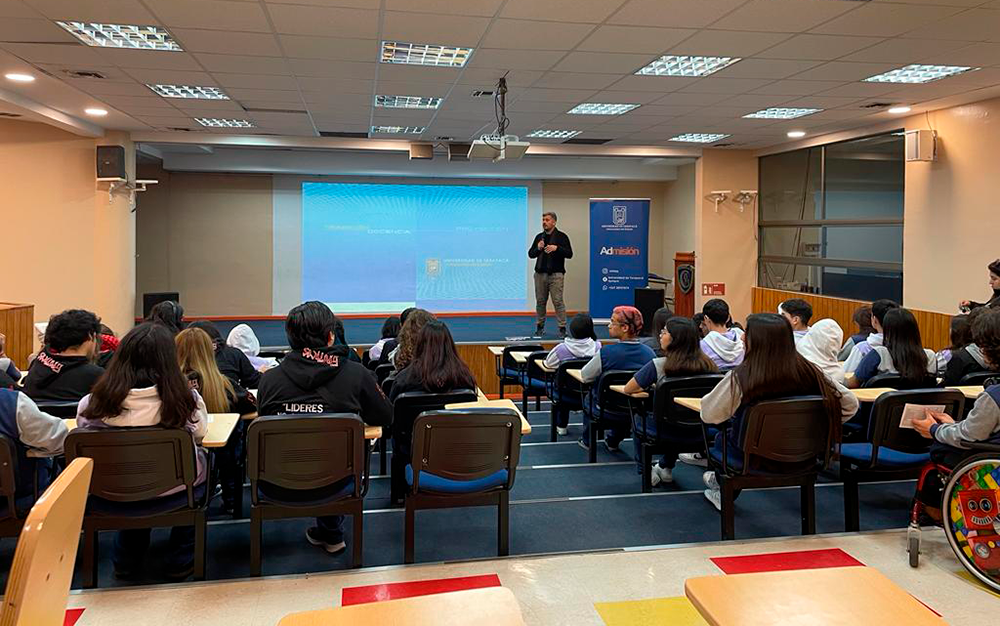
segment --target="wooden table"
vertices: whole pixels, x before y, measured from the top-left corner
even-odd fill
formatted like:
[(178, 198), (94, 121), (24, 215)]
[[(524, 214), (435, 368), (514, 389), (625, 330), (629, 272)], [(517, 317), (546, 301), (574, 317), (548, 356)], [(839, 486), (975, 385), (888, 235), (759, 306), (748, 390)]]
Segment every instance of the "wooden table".
[(567, 374), (582, 384), (589, 384), (584, 381), (582, 375), (582, 370), (578, 369), (574, 369), (569, 371), (568, 369)]
[(626, 385), (612, 385), (608, 388), (614, 392), (634, 398), (639, 399), (644, 399), (649, 398), (648, 392), (641, 390), (635, 393), (631, 394), (625, 392)]
[(279, 626), (327, 626), (356, 625), (406, 626), (455, 626), (473, 624), (495, 626), (524, 626), (518, 603), (510, 590), (503, 587), (484, 588), (421, 596), (289, 614), (280, 620)]
[[(236, 424), (240, 420), (240, 415), (236, 413), (223, 413), (219, 414), (209, 414), (208, 419), (208, 430), (201, 444), (204, 448), (217, 448), (225, 446)], [(70, 431), (76, 428), (76, 419), (65, 419), (64, 421)]]
[(701, 408), (702, 398), (674, 398), (674, 402), (677, 404), (695, 411), (701, 413)]
[(828, 626), (855, 626), (859, 624), (905, 624), (909, 626), (940, 626), (947, 623), (873, 567), (849, 567), (708, 576), (688, 579), (685, 583), (685, 594), (707, 622), (713, 626), (814, 624)]
[(557, 368), (553, 368), (546, 365), (543, 360), (538, 360), (540, 361), (536, 361), (536, 365), (537, 365), (539, 369), (546, 373), (555, 373)]
[(519, 364), (525, 364), (527, 361), (527, 357), (533, 352), (527, 351), (513, 351), (509, 353), (514, 361)]
[(967, 399), (974, 399), (984, 392), (984, 386), (952, 386), (946, 388), (961, 391)]
[(851, 390), (860, 402), (873, 402), (880, 396), (885, 393), (896, 391), (894, 388), (861, 388)]
[(454, 403), (445, 405), (445, 409), (482, 408), (497, 408), (512, 409), (516, 411), (521, 421), (521, 434), (526, 435), (531, 433), (531, 427), (521, 412), (510, 399), (500, 399), (496, 400), (480, 399), (474, 402), (470, 402)]
[(489, 350), (491, 354), (498, 358), (502, 356), (505, 346), (488, 346), (488, 350)]

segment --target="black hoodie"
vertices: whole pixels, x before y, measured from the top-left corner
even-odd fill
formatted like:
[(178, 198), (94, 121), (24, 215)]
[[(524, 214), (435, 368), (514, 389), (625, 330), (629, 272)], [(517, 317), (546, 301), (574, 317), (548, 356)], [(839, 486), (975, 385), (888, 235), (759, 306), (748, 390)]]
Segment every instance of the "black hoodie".
[(24, 391), (34, 402), (59, 401), (77, 401), (89, 393), (94, 385), (104, 372), (104, 369), (94, 364), (86, 356), (69, 356), (53, 355), (46, 349), (39, 353), (31, 365), (24, 381)]
[(277, 367), (270, 369), (262, 375), (258, 392), (258, 415), (329, 413), (344, 412), (358, 414), (367, 425), (389, 426), (393, 417), (391, 405), (380, 389), (372, 372), (348, 358), (348, 347), (341, 345), (335, 345), (328, 348), (290, 352)]

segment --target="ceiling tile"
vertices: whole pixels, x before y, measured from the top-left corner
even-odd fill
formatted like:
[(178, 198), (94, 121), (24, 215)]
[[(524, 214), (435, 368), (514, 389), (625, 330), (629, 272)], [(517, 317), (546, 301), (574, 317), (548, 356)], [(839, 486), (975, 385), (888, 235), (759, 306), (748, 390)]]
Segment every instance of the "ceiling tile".
[(453, 83), (460, 73), (459, 69), (446, 67), (378, 64), (378, 80), (385, 81), (425, 82), (436, 83)]
[(304, 93), (304, 100), (311, 110), (322, 111), (326, 114), (362, 112), (369, 115), (372, 108), (373, 98), (370, 94), (322, 93)]
[(905, 37), (923, 39), (942, 39), (963, 40), (972, 42), (995, 39), (1000, 28), (1000, 11), (994, 10), (970, 10), (905, 33)]
[(162, 108), (172, 106), (171, 102), (167, 99), (162, 98), (147, 89), (148, 96), (119, 96), (113, 95), (101, 96), (100, 99), (114, 106), (131, 107), (149, 107)]
[[(464, 85), (477, 85), (486, 86), (495, 85), (498, 79), (505, 74), (507, 70), (496, 68), (487, 68), (467, 67), (459, 76), (457, 83)], [(521, 70), (513, 70), (506, 74), (507, 83), (509, 87), (521, 87), (530, 85), (543, 75), (542, 71), (519, 69)]]
[(74, 0), (70, 1), (62, 0), (26, 0), (26, 3), (51, 19), (124, 24), (153, 24), (157, 23), (151, 14), (142, 5), (138, 0)]
[(570, 18), (574, 21), (581, 22), (598, 23), (602, 22), (622, 4), (622, 0), (547, 0), (543, 1), (533, 0), (507, 0), (499, 14), (503, 17), (555, 21), (562, 22)]
[(710, 1), (700, 0), (630, 0), (622, 8), (609, 19), (607, 23), (628, 25), (703, 28), (716, 21), (746, 2), (746, 0), (714, 0)]
[[(488, 18), (450, 15), (436, 15), (390, 11), (385, 13), (382, 29), (382, 38), (386, 40), (456, 46), (476, 46), (485, 32), (490, 21)], [(367, 36), (355, 34), (353, 36)]]
[(367, 63), (345, 62), (332, 63), (328, 61), (307, 59), (287, 59), (288, 64), (294, 74), (300, 77), (325, 77), (363, 79), (373, 80), (376, 75), (377, 63)]
[(250, 73), (283, 75), (291, 72), (285, 60), (280, 57), (259, 57), (239, 55), (207, 54), (201, 53), (193, 55), (205, 69), (211, 72)]
[(226, 0), (145, 0), (146, 5), (152, 10), (161, 23), (169, 27), (203, 28), (258, 32), (270, 32), (271, 28), (260, 4), (237, 2)]
[[(532, 88), (530, 89), (522, 90), (517, 93), (517, 101), (561, 102), (559, 103), (574, 102), (578, 102), (593, 98), (596, 100), (598, 92), (591, 89), (576, 90), (570, 89), (554, 89)], [(609, 102), (624, 102), (632, 100), (606, 100)]]
[(745, 57), (752, 56), (789, 38), (786, 33), (738, 31), (704, 30), (670, 49), (671, 54), (718, 56), (732, 56)]
[(237, 88), (228, 88), (227, 93), (232, 97), (240, 102), (257, 101), (265, 101), (285, 103), (301, 103), (302, 99), (298, 91), (289, 91), (265, 89)]
[(655, 106), (697, 106), (701, 107), (714, 105), (725, 100), (729, 97), (727, 94), (711, 93), (699, 93), (677, 92), (668, 94), (653, 102)]
[(805, 108), (832, 109), (852, 107), (856, 108), (869, 100), (865, 98), (831, 96), (823, 94), (807, 96), (786, 101), (782, 106)]
[(508, 105), (508, 112), (511, 113), (564, 113), (584, 100), (578, 100), (565, 102), (529, 101), (520, 99)]
[(797, 80), (780, 80), (750, 91), (754, 94), (771, 95), (785, 95), (789, 96), (804, 95), (808, 95), (821, 92), (838, 86), (844, 83), (837, 81), (819, 81)]
[(4, 17), (0, 22), (0, 42), (65, 43), (73, 43), (77, 41), (72, 35), (48, 19), (10, 18)]
[(795, 75), (795, 79), (810, 80), (856, 81), (894, 69), (897, 65), (889, 63), (858, 63), (838, 61), (829, 62)]
[(474, 52), (468, 64), (469, 68), (491, 68), (517, 70), (538, 70), (542, 71), (549, 70), (565, 53), (558, 51), (512, 50), (488, 49), (479, 49)]
[(378, 15), (376, 11), (360, 9), (290, 5), (284, 5), (269, 12), (276, 32), (284, 34), (294, 34), (333, 37), (348, 37), (368, 39), (376, 39), (378, 32)]
[(613, 85), (613, 90), (628, 91), (649, 91), (661, 93), (667, 93), (678, 90), (701, 79), (694, 77), (630, 75), (622, 78)]
[(712, 76), (701, 79), (691, 85), (684, 88), (680, 91), (694, 93), (718, 93), (733, 94), (746, 92), (764, 85), (771, 81), (767, 79), (725, 78), (717, 78)]
[[(503, 0), (463, 0), (459, 3), (452, 0), (386, 0), (385, 6), (386, 10), (395, 11), (405, 11), (435, 13), (449, 15), (462, 15), (492, 17), (503, 3)], [(377, 8), (379, 0), (372, 0)]]
[(859, 4), (838, 0), (752, 0), (713, 24), (713, 28), (792, 33), (806, 31), (838, 16), (856, 9)]
[(75, 80), (69, 79), (65, 82), (78, 88), (86, 93), (100, 97), (105, 96), (129, 96), (148, 97), (152, 94), (146, 86), (136, 82), (114, 82), (99, 80)]
[(163, 128), (173, 127), (188, 128), (201, 128), (190, 116), (178, 115), (176, 116), (141, 116), (137, 119), (154, 127)]
[(372, 39), (348, 39), (294, 35), (279, 35), (279, 40), (287, 57), (298, 58), (375, 62), (379, 57), (379, 41)]
[(1000, 43), (977, 43), (959, 49), (946, 52), (932, 52), (918, 58), (918, 62), (922, 63), (952, 65), (958, 65), (974, 67), (983, 67), (993, 65), (1000, 65)]
[(144, 116), (161, 117), (168, 117), (181, 115), (180, 111), (172, 107), (144, 107), (140, 106), (130, 107), (115, 106), (115, 108), (131, 116), (146, 117)]
[[(673, 104), (646, 104), (631, 112), (633, 117), (644, 116), (665, 118), (688, 114), (698, 110), (702, 107), (697, 104), (687, 104), (675, 103)], [(726, 97), (712, 93), (711, 97), (715, 102)], [(662, 102), (665, 100), (661, 99), (656, 102)], [(673, 94), (667, 97), (671, 97), (675, 94)]]
[(0, 3), (0, 17), (9, 18), (15, 18), (36, 19), (42, 17), (37, 11), (20, 0), (6, 0)]
[(751, 59), (743, 60), (727, 67), (711, 76), (722, 78), (751, 78), (762, 79), (766, 78), (775, 79), (785, 78), (819, 65), (822, 61), (803, 61), (772, 59)]
[(722, 102), (727, 106), (747, 108), (757, 110), (779, 105), (784, 105), (785, 99), (793, 99), (797, 96), (791, 96), (777, 97), (773, 95), (755, 94), (741, 94), (728, 97)]
[[(378, 9), (380, 4), (380, 0), (263, 0), (266, 4), (275, 5), (271, 10), (281, 10), (281, 5), (289, 4), (341, 7), (367, 9)], [(242, 0), (254, 2), (259, 0)]]
[(373, 125), (420, 125), (425, 126), (429, 124), (434, 114), (432, 111), (427, 111), (400, 109), (376, 109), (372, 117), (372, 121)]
[(3, 44), (4, 49), (13, 54), (30, 62), (63, 65), (72, 65), (78, 67), (83, 67), (89, 65), (106, 65), (110, 64), (94, 49), (78, 44), (46, 44), (24, 43)]
[(884, 38), (804, 34), (799, 34), (775, 46), (755, 55), (763, 58), (821, 60), (833, 60), (856, 51), (884, 41)]
[(261, 89), (284, 90), (289, 91), (298, 89), (296, 78), (289, 76), (258, 74), (214, 73), (212, 75), (220, 85), (226, 88), (231, 87), (254, 89)]
[(813, 95), (826, 96), (868, 98), (879, 97), (882, 95), (890, 92), (898, 86), (890, 83), (879, 83), (851, 82), (828, 89)]
[(628, 53), (645, 53), (657, 55), (662, 53), (686, 39), (698, 31), (692, 29), (602, 25), (588, 37), (578, 46), (577, 50)]
[(197, 71), (202, 69), (195, 58), (189, 53), (170, 51), (162, 51), (127, 49), (102, 49), (100, 53), (103, 58), (119, 67), (126, 68), (142, 68)]
[(613, 74), (633, 74), (653, 60), (648, 54), (622, 54), (598, 52), (584, 52), (580, 51), (570, 53), (552, 69), (556, 71), (589, 73), (593, 72)]
[(536, 82), (533, 86), (552, 88), (581, 89), (603, 89), (616, 82), (621, 76), (614, 74), (598, 74), (563, 72), (549, 72)]
[(557, 23), (536, 21), (505, 19), (498, 19), (493, 21), (488, 32), (480, 45), (485, 48), (555, 50), (570, 50), (579, 44), (593, 28), (591, 24)]
[(177, 108), (187, 113), (200, 115), (242, 113), (243, 111), (242, 107), (238, 102), (231, 100), (211, 100), (189, 99), (171, 99), (171, 103)]
[(452, 83), (434, 83), (419, 81), (385, 81), (380, 78), (376, 84), (376, 93), (384, 95), (403, 95), (433, 97), (439, 97), (443, 98), (447, 96), (452, 87)]
[(344, 77), (299, 77), (298, 82), (304, 95), (308, 95), (308, 92), (317, 93), (351, 93), (372, 94), (374, 89), (374, 81)]
[(876, 2), (869, 2), (858, 7), (853, 11), (812, 29), (813, 33), (856, 36), (860, 35), (893, 37), (940, 20), (959, 12), (961, 8), (953, 7), (895, 4)]
[(199, 86), (214, 86), (218, 84), (210, 75), (204, 72), (192, 71), (166, 70), (135, 68), (123, 68), (125, 72), (136, 80), (145, 84), (165, 84)]
[(228, 32), (199, 29), (172, 29), (172, 32), (186, 51), (191, 52), (201, 52), (227, 54), (239, 54), (255, 56), (282, 56), (276, 40), (273, 34)]
[(642, 91), (633, 91), (603, 90), (594, 94), (589, 98), (593, 101), (602, 102), (623, 102), (645, 104), (652, 102), (662, 97), (662, 94), (656, 92)]
[(888, 62), (903, 65), (912, 63), (921, 57), (933, 54), (942, 54), (969, 45), (969, 42), (922, 38), (922, 39), (897, 39), (890, 39), (842, 58), (843, 61)]

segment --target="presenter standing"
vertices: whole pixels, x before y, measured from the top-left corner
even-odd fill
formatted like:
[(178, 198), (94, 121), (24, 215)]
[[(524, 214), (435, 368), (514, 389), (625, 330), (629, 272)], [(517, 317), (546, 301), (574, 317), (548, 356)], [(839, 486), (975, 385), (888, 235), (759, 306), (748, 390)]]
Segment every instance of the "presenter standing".
[(544, 332), (547, 302), (550, 294), (556, 313), (560, 337), (566, 337), (566, 315), (563, 295), (564, 291), (565, 259), (573, 258), (571, 245), (568, 235), (556, 229), (557, 215), (551, 211), (542, 214), (542, 224), (543, 232), (537, 234), (528, 251), (529, 258), (535, 259), (534, 281), (536, 298), (536, 335), (541, 336)]

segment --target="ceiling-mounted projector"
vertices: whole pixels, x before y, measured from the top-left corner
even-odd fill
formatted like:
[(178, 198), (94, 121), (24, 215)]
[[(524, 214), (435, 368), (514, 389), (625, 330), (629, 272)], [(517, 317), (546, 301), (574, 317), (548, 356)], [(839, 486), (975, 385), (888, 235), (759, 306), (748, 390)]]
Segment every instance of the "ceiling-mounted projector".
[(519, 137), (511, 135), (493, 135), (484, 135), (478, 140), (472, 142), (468, 155), (468, 159), (490, 159), (494, 161), (507, 160), (516, 160), (522, 157), (530, 145), (528, 141), (520, 141)]

